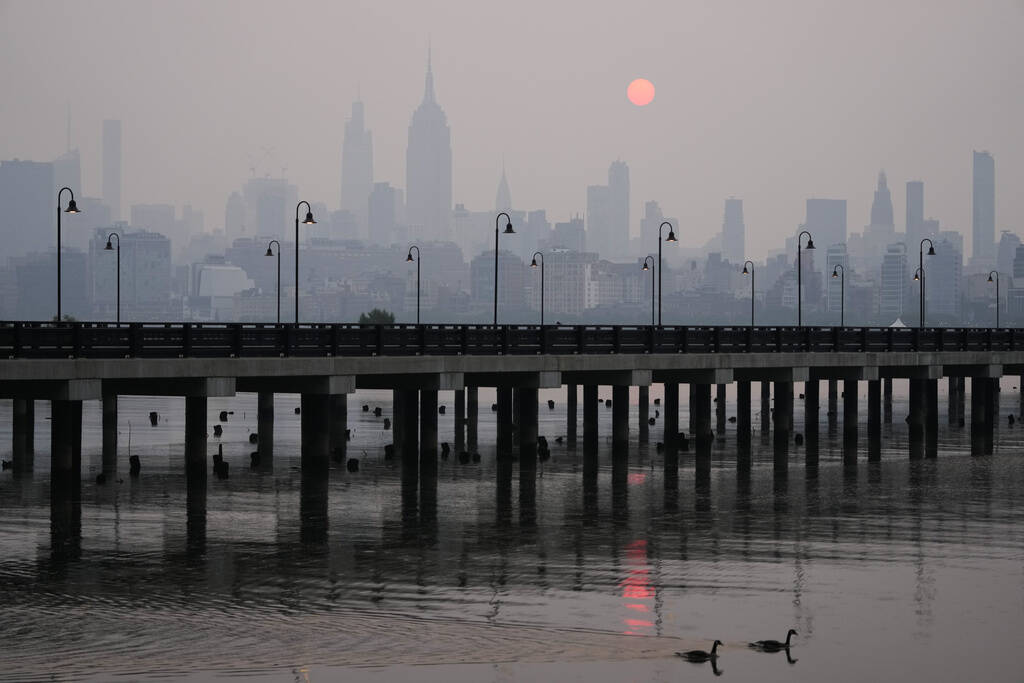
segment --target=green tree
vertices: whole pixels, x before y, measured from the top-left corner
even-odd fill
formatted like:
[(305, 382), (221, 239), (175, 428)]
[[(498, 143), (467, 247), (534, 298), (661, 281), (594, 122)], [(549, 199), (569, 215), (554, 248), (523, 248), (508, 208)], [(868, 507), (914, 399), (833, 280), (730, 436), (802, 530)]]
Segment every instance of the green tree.
[(375, 308), (368, 313), (362, 313), (359, 318), (359, 324), (392, 324), (396, 321), (394, 314), (384, 309)]

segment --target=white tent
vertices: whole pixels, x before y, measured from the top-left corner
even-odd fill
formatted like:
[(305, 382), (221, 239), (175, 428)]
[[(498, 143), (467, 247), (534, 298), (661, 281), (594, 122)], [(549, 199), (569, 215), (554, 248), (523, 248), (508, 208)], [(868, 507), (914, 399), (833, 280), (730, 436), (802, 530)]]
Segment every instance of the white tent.
[(904, 328), (907, 326), (902, 322), (901, 318), (897, 318), (889, 327), (894, 328)]

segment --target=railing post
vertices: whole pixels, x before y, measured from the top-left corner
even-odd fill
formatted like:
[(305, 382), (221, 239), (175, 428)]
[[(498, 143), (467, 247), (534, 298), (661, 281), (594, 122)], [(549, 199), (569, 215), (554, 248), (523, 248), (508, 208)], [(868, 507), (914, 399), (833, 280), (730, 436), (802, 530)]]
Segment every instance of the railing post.
[(380, 356), (384, 355), (384, 325), (378, 324), (376, 327), (376, 348), (375, 355)]
[(615, 354), (619, 354), (621, 350), (621, 327), (617, 325), (613, 327), (613, 351)]
[(539, 344), (540, 354), (547, 354), (547, 331), (546, 333), (547, 328), (543, 326), (540, 326), (539, 331)]
[(338, 355), (340, 343), (340, 325), (336, 323), (331, 325), (331, 349), (330, 354), (332, 357)]
[(679, 331), (680, 338), (677, 342), (676, 352), (689, 353), (689, 328), (685, 326)]
[(192, 357), (192, 323), (184, 323), (182, 330), (182, 357)]
[(80, 323), (74, 322), (76, 323), (71, 323), (72, 343), (72, 357), (79, 357), (81, 354), (81, 330)]
[(720, 352), (721, 338), (720, 339), (721, 332), (721, 328), (717, 326), (712, 328), (712, 338), (713, 350), (716, 354)]
[(132, 357), (139, 357), (141, 348), (140, 331), (140, 323), (131, 323), (129, 329), (129, 355)]
[(13, 325), (12, 354), (15, 358), (20, 357), (22, 353), (23, 343), (22, 334), (23, 336), (23, 324), (19, 322), (15, 322)]
[(833, 327), (832, 330), (832, 351), (835, 352), (842, 350), (842, 334), (843, 328)]
[(232, 355), (237, 358), (242, 357), (242, 325), (238, 323), (231, 324), (232, 338)]
[(576, 334), (576, 354), (583, 354), (585, 351), (585, 345), (584, 341), (585, 337), (585, 326), (581, 325), (577, 325), (575, 328)]
[(282, 352), (284, 356), (290, 356), (292, 351), (294, 328), (292, 323), (286, 323), (283, 328), (284, 340)]
[[(990, 327), (986, 328), (986, 332), (987, 350), (992, 352), (993, 348), (993, 329)], [(972, 389), (973, 392), (973, 386)]]
[(463, 325), (460, 332), (461, 344), (461, 355), (468, 355), (469, 339), (469, 325)]
[(500, 327), (501, 341), (501, 355), (508, 355), (509, 345), (509, 341), (510, 331), (508, 325), (504, 325)]

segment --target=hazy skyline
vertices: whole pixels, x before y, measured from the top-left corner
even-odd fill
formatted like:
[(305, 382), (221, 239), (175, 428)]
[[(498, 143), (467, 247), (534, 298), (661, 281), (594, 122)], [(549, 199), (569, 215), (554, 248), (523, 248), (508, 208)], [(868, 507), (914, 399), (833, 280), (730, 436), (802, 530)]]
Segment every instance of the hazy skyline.
[[(917, 178), (925, 182), (925, 214), (969, 236), (971, 224), (971, 151), (988, 149), (996, 163), (996, 230), (1019, 230), (1024, 200), (1016, 190), (1024, 181), (1024, 96), (1019, 89), (1024, 5), (1020, 1), (861, 3), (818, 2), (756, 3), (635, 2), (582, 10), (576, 3), (409, 3), (350, 7), (328, 2), (281, 4), (262, 2), (29, 2), (0, 0), (0, 158), (51, 160), (64, 151), (67, 105), (72, 107), (72, 144), (82, 151), (83, 196), (101, 194), (101, 120), (123, 120), (125, 203), (191, 203), (206, 213), (207, 229), (222, 227), (226, 197), (249, 177), (252, 159), (273, 176), (283, 168), (304, 199), (338, 207), (341, 141), (353, 99), (361, 96), (374, 140), (374, 179), (404, 186), (408, 124), (422, 92), (428, 42), (432, 42), (436, 95), (452, 126), (453, 200), (475, 210), (491, 209), (504, 160), (515, 209), (545, 208), (553, 222), (585, 210), (587, 185), (605, 182), (609, 162), (619, 158), (630, 164), (632, 230), (638, 230), (644, 200), (658, 200), (666, 214), (680, 217), (682, 244), (698, 246), (721, 229), (724, 198), (743, 198), (749, 256), (760, 257), (803, 222), (806, 197), (847, 198), (849, 232), (859, 232), (868, 221), (878, 170), (889, 176), (898, 230), (903, 230), (905, 181)], [(635, 77), (649, 78), (658, 89), (654, 103), (639, 109), (626, 100), (626, 86)], [(275, 149), (271, 159), (261, 160), (263, 146)]]

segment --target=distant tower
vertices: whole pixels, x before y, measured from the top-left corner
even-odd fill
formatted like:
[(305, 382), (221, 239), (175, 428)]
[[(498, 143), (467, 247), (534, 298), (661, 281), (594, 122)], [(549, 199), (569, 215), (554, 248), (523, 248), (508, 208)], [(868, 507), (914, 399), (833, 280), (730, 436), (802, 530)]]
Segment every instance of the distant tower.
[(452, 196), (452, 161), (450, 131), (444, 110), (436, 103), (431, 62), (429, 53), (423, 100), (412, 116), (408, 137), (406, 179), (406, 221), (412, 228), (411, 237), (419, 239), (450, 239)]
[(871, 226), (876, 229), (884, 228), (889, 232), (894, 232), (894, 212), (891, 198), (891, 194), (888, 188), (886, 175), (884, 171), (880, 171), (878, 178), (878, 183), (871, 210)]
[(730, 198), (725, 200), (724, 214), (722, 230), (722, 251), (725, 258), (733, 264), (740, 264), (746, 259), (745, 240), (745, 228), (743, 214), (743, 204), (741, 199)]
[(122, 125), (120, 120), (104, 120), (102, 126), (102, 187), (104, 200), (111, 209), (111, 216), (114, 221), (121, 221), (122, 195)]
[(973, 156), (973, 174), (972, 261), (986, 264), (994, 260), (995, 232), (995, 180), (994, 159), (988, 151), (974, 151)]
[(922, 181), (907, 181), (906, 186), (906, 222), (905, 229), (907, 242), (911, 244), (917, 244), (923, 236), (924, 208), (924, 186)]
[(352, 103), (352, 117), (346, 122), (342, 153), (341, 198), (341, 208), (353, 214), (356, 218), (360, 235), (367, 236), (369, 198), (373, 188), (373, 157), (371, 132), (366, 130), (364, 122), (364, 105), (360, 100)]
[(631, 234), (630, 219), (630, 186), (629, 169), (626, 163), (621, 161), (615, 161), (610, 165), (608, 174), (609, 202), (608, 208), (610, 213), (611, 229), (608, 258), (624, 258), (628, 253)]
[(501, 178), (497, 189), (495, 206), (495, 210), (499, 212), (504, 211), (511, 211), (512, 205), (510, 191), (506, 176), (505, 170), (503, 165)]

